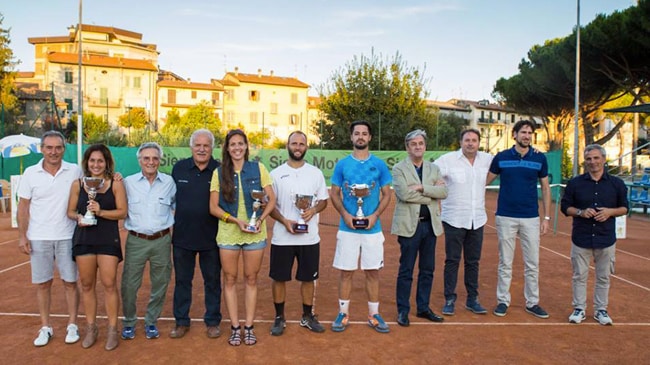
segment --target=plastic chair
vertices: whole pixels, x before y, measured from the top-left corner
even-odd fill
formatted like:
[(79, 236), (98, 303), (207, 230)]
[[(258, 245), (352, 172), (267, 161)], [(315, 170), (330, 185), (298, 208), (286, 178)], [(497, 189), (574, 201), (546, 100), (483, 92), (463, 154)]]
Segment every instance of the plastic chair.
[(643, 174), (641, 180), (632, 182), (632, 185), (637, 186), (650, 186), (650, 174)]

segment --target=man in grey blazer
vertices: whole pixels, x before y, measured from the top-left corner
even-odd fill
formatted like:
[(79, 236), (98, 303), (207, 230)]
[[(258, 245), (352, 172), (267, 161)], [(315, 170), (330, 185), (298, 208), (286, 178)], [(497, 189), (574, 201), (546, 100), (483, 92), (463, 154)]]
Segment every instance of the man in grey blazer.
[(409, 302), (415, 262), (419, 253), (419, 267), (416, 300), (417, 310), (417, 317), (424, 318), (434, 322), (442, 322), (443, 318), (432, 311), (429, 306), (430, 293), (432, 288), (435, 258), (436, 237), (443, 233), (439, 200), (447, 197), (447, 189), (437, 166), (424, 161), (423, 155), (426, 150), (426, 132), (418, 129), (408, 133), (404, 139), (408, 158), (396, 164), (392, 170), (393, 185), (397, 201), (390, 233), (397, 235), (401, 253), (396, 289), (396, 301), (398, 313), (397, 322), (401, 327), (410, 325), (408, 314), (411, 306)]

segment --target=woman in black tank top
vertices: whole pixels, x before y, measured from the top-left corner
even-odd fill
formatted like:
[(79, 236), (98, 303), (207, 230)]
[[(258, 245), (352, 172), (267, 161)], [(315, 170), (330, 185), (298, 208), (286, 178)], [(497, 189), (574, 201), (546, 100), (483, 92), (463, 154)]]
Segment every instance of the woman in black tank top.
[[(71, 187), (68, 209), (68, 217), (77, 221), (73, 239), (73, 258), (77, 262), (87, 323), (86, 333), (82, 344), (82, 348), (89, 348), (97, 341), (98, 329), (96, 322), (97, 298), (95, 286), (98, 272), (105, 292), (105, 303), (108, 320), (108, 326), (105, 350), (113, 350), (118, 344), (117, 320), (119, 307), (119, 296), (116, 284), (118, 263), (123, 259), (118, 226), (118, 221), (126, 217), (127, 209), (126, 192), (120, 176), (117, 182), (113, 179), (114, 163), (110, 150), (104, 144), (96, 144), (89, 147), (84, 153), (82, 167), (85, 177), (74, 182)], [(88, 195), (95, 195), (93, 200)], [(87, 212), (93, 213), (86, 217)], [(95, 189), (90, 188), (95, 185)]]

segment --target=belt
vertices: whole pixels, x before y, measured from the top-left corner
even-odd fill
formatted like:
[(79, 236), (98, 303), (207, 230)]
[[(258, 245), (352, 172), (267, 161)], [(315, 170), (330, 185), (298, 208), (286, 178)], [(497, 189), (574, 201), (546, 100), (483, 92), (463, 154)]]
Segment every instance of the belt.
[(168, 234), (170, 233), (170, 228), (166, 228), (166, 229), (156, 232), (150, 235), (144, 234), (129, 230), (128, 232), (132, 235), (142, 239), (149, 240), (154, 240), (163, 237)]
[(432, 219), (429, 217), (420, 217), (418, 218), (419, 222), (428, 222)]

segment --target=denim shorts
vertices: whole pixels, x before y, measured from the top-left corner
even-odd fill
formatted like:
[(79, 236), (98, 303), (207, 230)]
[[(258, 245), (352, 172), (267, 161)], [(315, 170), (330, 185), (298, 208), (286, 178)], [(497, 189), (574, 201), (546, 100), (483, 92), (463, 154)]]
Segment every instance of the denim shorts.
[(78, 272), (76, 264), (73, 260), (72, 251), (72, 239), (66, 240), (31, 240), (31, 247), (32, 251), (30, 256), (32, 276), (32, 284), (41, 284), (53, 279), (55, 262), (60, 276), (63, 281), (71, 283), (76, 282), (78, 278)]
[(251, 251), (264, 249), (267, 245), (267, 244), (266, 240), (260, 240), (262, 241), (252, 243), (238, 244), (231, 245), (221, 244), (217, 244), (219, 248), (219, 249), (232, 250), (236, 250)]

